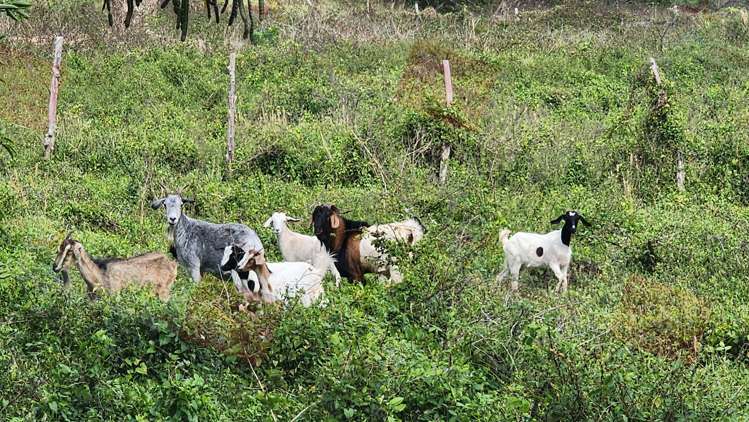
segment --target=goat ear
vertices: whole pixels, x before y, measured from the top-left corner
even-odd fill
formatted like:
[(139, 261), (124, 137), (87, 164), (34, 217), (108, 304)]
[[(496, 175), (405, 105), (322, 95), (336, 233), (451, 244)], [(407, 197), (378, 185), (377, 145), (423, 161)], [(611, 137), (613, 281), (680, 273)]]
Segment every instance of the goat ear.
[(70, 240), (72, 236), (73, 231), (69, 231), (66, 236), (65, 239), (66, 240)]
[(252, 259), (254, 259), (256, 265), (266, 265), (266, 260), (265, 262), (264, 254), (260, 251), (256, 251), (253, 256), (252, 254)]
[(163, 204), (165, 200), (165, 198), (159, 198), (161, 199), (156, 199), (152, 201), (150, 205), (152, 209), (156, 209), (160, 208)]
[(561, 221), (565, 216), (565, 214), (562, 214), (554, 220), (551, 221), (550, 224), (559, 224)]
[(582, 223), (587, 226), (591, 226), (591, 224), (581, 215), (579, 215), (579, 218)]
[(339, 217), (335, 214), (331, 214), (330, 217), (331, 228), (335, 230), (335, 229), (339, 228), (340, 224), (340, 221)]
[(195, 200), (191, 198), (183, 198), (182, 201), (183, 203), (190, 204), (195, 203)]
[(297, 222), (301, 221), (301, 219), (293, 217), (287, 216), (286, 220), (289, 221), (293, 222)]
[(272, 217), (270, 217), (263, 223), (263, 227), (264, 227), (268, 228), (271, 227), (272, 219)]

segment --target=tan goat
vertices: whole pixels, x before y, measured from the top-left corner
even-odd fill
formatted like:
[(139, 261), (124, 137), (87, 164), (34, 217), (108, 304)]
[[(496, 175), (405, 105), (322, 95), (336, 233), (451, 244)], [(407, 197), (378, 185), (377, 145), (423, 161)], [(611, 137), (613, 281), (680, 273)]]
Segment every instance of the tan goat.
[(177, 263), (160, 253), (149, 253), (125, 259), (94, 259), (85, 250), (80, 242), (71, 238), (69, 233), (61, 244), (52, 269), (56, 272), (63, 271), (64, 283), (68, 282), (67, 271), (74, 262), (87, 286), (90, 298), (95, 298), (100, 289), (114, 294), (131, 284), (142, 286), (150, 286), (159, 298), (164, 301), (168, 300), (171, 288), (176, 278), (177, 270)]

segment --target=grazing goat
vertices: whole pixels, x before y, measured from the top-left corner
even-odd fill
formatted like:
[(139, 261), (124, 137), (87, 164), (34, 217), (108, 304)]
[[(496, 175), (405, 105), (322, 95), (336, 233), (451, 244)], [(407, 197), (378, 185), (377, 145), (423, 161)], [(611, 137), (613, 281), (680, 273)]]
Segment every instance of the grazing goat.
[[(304, 262), (311, 263), (313, 258), (322, 251), (325, 251), (325, 247), (316, 237), (306, 235), (291, 231), (287, 226), (287, 222), (295, 222), (301, 220), (288, 216), (282, 212), (276, 212), (264, 223), (264, 227), (269, 227), (276, 233), (278, 240), (278, 245), (284, 260), (288, 262)], [(335, 280), (336, 287), (339, 287), (341, 276), (336, 268), (335, 263), (331, 261), (329, 269)]]
[(422, 238), (425, 232), (423, 227), (415, 218), (403, 222), (371, 226), (363, 221), (349, 220), (343, 217), (335, 205), (319, 205), (313, 211), (312, 220), (316, 237), (321, 241), (328, 251), (332, 252), (336, 260), (336, 266), (343, 277), (364, 283), (364, 273), (375, 273), (381, 276), (389, 278), (391, 282), (398, 283), (402, 281), (402, 276), (386, 252), (376, 245), (378, 238), (407, 242), (410, 246)]
[(115, 293), (131, 284), (143, 286), (150, 286), (160, 299), (164, 301), (169, 299), (171, 287), (176, 279), (177, 269), (177, 264), (166, 256), (160, 253), (149, 253), (125, 259), (94, 259), (85, 250), (80, 242), (71, 238), (69, 233), (61, 244), (53, 266), (55, 272), (62, 271), (64, 283), (68, 284), (68, 269), (75, 263), (81, 275), (87, 286), (90, 298), (94, 299), (99, 290)]
[[(274, 300), (286, 300), (300, 294), (303, 306), (308, 307), (324, 294), (324, 290), (322, 281), (330, 266), (333, 262), (333, 257), (321, 248), (312, 259), (312, 265), (305, 262), (289, 262), (267, 263), (270, 273), (261, 272), (257, 273), (260, 278), (267, 277), (267, 281), (272, 287), (274, 295)], [(231, 271), (233, 278), (238, 277), (247, 290), (245, 295), (248, 299), (256, 300), (255, 291), (257, 285), (253, 269), (261, 263), (257, 261), (258, 256), (254, 253), (247, 253), (237, 246), (228, 246), (225, 251), (221, 269), (225, 271)]]
[(404, 221), (386, 224), (381, 224), (369, 226), (364, 230), (375, 237), (393, 241), (403, 242), (410, 246), (412, 246), (423, 238), (426, 232), (424, 227), (418, 219), (414, 217)]
[(545, 234), (518, 232), (509, 238), (510, 231), (506, 229), (502, 230), (500, 236), (505, 254), (505, 268), (497, 277), (497, 281), (501, 282), (509, 273), (512, 277), (511, 286), (512, 291), (517, 291), (519, 272), (522, 266), (533, 267), (548, 266), (554, 273), (558, 280), (556, 291), (562, 293), (566, 291), (568, 282), (567, 275), (572, 256), (570, 244), (571, 238), (576, 231), (578, 220), (589, 227), (589, 224), (582, 215), (574, 211), (568, 211), (550, 223), (557, 224), (564, 220), (564, 227), (560, 230), (556, 230)]
[[(154, 210), (164, 205), (166, 211), (166, 216), (169, 227), (168, 233), (173, 247), (172, 251), (179, 263), (186, 267), (194, 282), (199, 282), (205, 272), (211, 273), (220, 277), (224, 275), (220, 269), (221, 260), (226, 246), (237, 245), (247, 252), (256, 252), (260, 255), (264, 254), (264, 249), (261, 241), (255, 232), (244, 224), (216, 224), (188, 217), (182, 211), (182, 204), (193, 202), (189, 199), (183, 199), (178, 195), (174, 194), (152, 201), (151, 206)], [(264, 299), (271, 294), (269, 286), (265, 285), (261, 280), (261, 292)]]

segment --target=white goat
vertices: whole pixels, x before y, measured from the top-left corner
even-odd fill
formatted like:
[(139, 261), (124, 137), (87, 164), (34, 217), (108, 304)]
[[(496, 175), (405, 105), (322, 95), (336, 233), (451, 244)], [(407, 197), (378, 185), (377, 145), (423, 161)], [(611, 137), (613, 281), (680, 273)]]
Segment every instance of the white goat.
[(388, 240), (406, 243), (407, 245), (412, 246), (423, 238), (425, 233), (424, 227), (415, 217), (410, 219), (394, 223), (371, 225), (363, 230), (378, 238), (383, 238)]
[(572, 256), (570, 244), (571, 238), (576, 231), (577, 222), (581, 221), (586, 225), (590, 225), (580, 214), (574, 211), (568, 211), (550, 223), (557, 224), (564, 220), (564, 225), (562, 229), (543, 234), (523, 232), (519, 232), (509, 238), (510, 230), (504, 229), (500, 234), (505, 254), (505, 268), (497, 277), (497, 281), (501, 282), (509, 273), (512, 277), (511, 286), (512, 291), (517, 291), (518, 285), (519, 272), (522, 266), (533, 267), (548, 266), (554, 273), (558, 281), (556, 288), (557, 292), (566, 292), (568, 283), (567, 275)]
[[(323, 248), (312, 259), (312, 264), (304, 262), (289, 262), (267, 263), (267, 267), (270, 271), (266, 280), (271, 287), (274, 301), (282, 300), (286, 302), (289, 298), (299, 295), (303, 306), (308, 307), (324, 294), (324, 290), (322, 281), (330, 266), (334, 264), (334, 258)], [(225, 250), (221, 270), (231, 270), (231, 274), (236, 284), (241, 284), (246, 292), (245, 295), (250, 299), (254, 298), (259, 286), (258, 277), (266, 277), (266, 273), (254, 271), (256, 266), (263, 264), (262, 258), (251, 252), (249, 254), (239, 247), (235, 246), (228, 246)], [(261, 261), (257, 263), (256, 259), (260, 257)]]
[(425, 233), (424, 227), (415, 217), (410, 219), (398, 222), (383, 224), (372, 225), (363, 229), (359, 248), (360, 258), (363, 266), (368, 267), (375, 273), (395, 284), (402, 282), (403, 278), (393, 258), (383, 248), (380, 239), (404, 243), (408, 246), (412, 246), (423, 238)]
[[(302, 234), (292, 231), (287, 227), (287, 222), (297, 222), (301, 219), (290, 217), (282, 212), (274, 212), (270, 218), (266, 220), (263, 226), (267, 228), (271, 228), (277, 235), (279, 249), (285, 262), (304, 262), (311, 263), (315, 256), (325, 252), (324, 246), (316, 237)], [(330, 262), (329, 270), (334, 277), (336, 287), (340, 286), (341, 277), (333, 261)]]

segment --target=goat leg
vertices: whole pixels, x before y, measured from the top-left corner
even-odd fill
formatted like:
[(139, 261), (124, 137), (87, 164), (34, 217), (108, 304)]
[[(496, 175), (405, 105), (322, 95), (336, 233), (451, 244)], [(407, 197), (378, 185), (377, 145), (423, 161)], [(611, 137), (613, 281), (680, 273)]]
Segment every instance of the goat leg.
[(208, 19), (210, 22), (211, 18), (211, 9), (210, 2), (209, 0), (205, 0), (205, 3), (207, 14)]
[(226, 10), (229, 3), (229, 0), (224, 0), (224, 3), (221, 10), (221, 14), (225, 13)]

